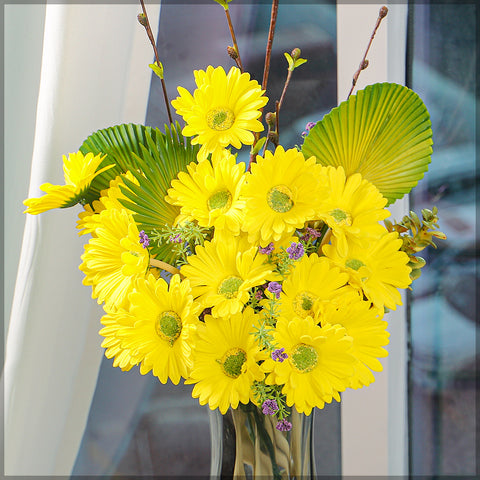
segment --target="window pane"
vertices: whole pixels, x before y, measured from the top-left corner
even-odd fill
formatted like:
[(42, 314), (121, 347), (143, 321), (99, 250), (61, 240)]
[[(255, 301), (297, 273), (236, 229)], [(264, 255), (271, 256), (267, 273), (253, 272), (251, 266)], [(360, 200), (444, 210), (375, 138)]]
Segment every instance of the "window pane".
[[(87, 427), (73, 473), (80, 475), (209, 475), (210, 449), (208, 407), (202, 407), (191, 396), (191, 386), (162, 384), (150, 374), (143, 378), (135, 368), (126, 373), (112, 367), (111, 361), (104, 359), (100, 373)], [(271, 100), (265, 111), (274, 111), (274, 101), (280, 98), (287, 72), (284, 54), (299, 46), (308, 62), (294, 73), (280, 116), (281, 144), (287, 149), (301, 143), (301, 133), (308, 121), (317, 121), (336, 104), (336, 10), (334, 2), (318, 5), (280, 4), (267, 93)], [(229, 67), (232, 63), (226, 54), (226, 48), (231, 42), (223, 9), (213, 1), (196, 5), (162, 1), (158, 41), (161, 60), (164, 66), (169, 99), (174, 99), (178, 94), (176, 88), (178, 84), (192, 91), (195, 87), (192, 69), (205, 69), (209, 64)], [(269, 26), (271, 6), (260, 0), (256, 3), (234, 2), (229, 6), (244, 66), (258, 82), (262, 82), (264, 56)], [(340, 471), (340, 411), (338, 403), (316, 412), (315, 431), (317, 469), (319, 474), (339, 475)], [(168, 122), (160, 81), (153, 75), (146, 124), (162, 128)]]
[(416, 3), (412, 5), (410, 51), (412, 60), (410, 71), (410, 85), (424, 100), (431, 115), (434, 137), (434, 153), (429, 171), (411, 197), (411, 206), (418, 214), (422, 208), (438, 206), (441, 230), (447, 234), (447, 241), (437, 241), (438, 249), (427, 249), (425, 256), (427, 264), (411, 295), (411, 362), (409, 371), (410, 391), (410, 447), (411, 475), (474, 475), (476, 471), (475, 429), (477, 364), (478, 360), (475, 340), (478, 329), (476, 303), (478, 296), (478, 245), (475, 233), (476, 203), (475, 190), (478, 180), (475, 167), (475, 128), (477, 100), (475, 89), (476, 59), (476, 6), (472, 4)]

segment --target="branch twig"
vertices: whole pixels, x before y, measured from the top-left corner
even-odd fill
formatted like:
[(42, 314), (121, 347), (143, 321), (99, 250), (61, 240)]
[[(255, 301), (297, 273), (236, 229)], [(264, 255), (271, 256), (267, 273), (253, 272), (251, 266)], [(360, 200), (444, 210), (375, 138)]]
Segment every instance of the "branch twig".
[(366, 69), (368, 66), (368, 61), (366, 57), (373, 41), (375, 35), (379, 27), (382, 20), (388, 13), (388, 8), (385, 6), (381, 6), (378, 17), (373, 31), (368, 44), (367, 48), (357, 71), (353, 74), (352, 85), (347, 98), (351, 95), (356, 84), (359, 76), (362, 70)]
[[(143, 14), (143, 21), (139, 19), (140, 23), (144, 26), (148, 37), (153, 48), (156, 61), (159, 68), (161, 66), (155, 40), (153, 36), (145, 6), (144, 0), (140, 0), (142, 8)], [(169, 102), (167, 94), (165, 82), (163, 78), (161, 78), (162, 89), (167, 111), (168, 116), (170, 124), (174, 123), (173, 122)]]

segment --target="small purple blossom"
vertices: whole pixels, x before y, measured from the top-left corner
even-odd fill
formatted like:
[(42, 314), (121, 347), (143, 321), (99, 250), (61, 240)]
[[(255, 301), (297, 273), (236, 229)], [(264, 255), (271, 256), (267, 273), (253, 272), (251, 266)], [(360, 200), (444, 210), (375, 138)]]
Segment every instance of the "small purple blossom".
[(274, 415), (279, 409), (277, 402), (273, 399), (268, 399), (263, 402), (262, 406), (262, 410), (263, 414), (268, 415)]
[(285, 419), (279, 421), (276, 426), (276, 429), (280, 431), (290, 431), (292, 428), (292, 423), (291, 423)]
[(305, 252), (303, 244), (299, 243), (292, 242), (290, 246), (286, 250), (289, 255), (289, 258), (294, 260), (298, 260), (299, 259), (303, 256)]
[(275, 294), (276, 298), (279, 299), (280, 297), (280, 293), (282, 290), (282, 286), (280, 283), (273, 281), (271, 283), (270, 281), (267, 287), (267, 290), (271, 293)]
[(282, 348), (274, 350), (271, 354), (272, 359), (281, 363), (282, 362), (289, 357), (288, 356), (284, 351), (285, 350), (282, 346)]
[(174, 235), (176, 236), (170, 236), (168, 240), (169, 242), (174, 243), (182, 243), (182, 239), (179, 234)]
[(273, 242), (270, 242), (265, 248), (259, 247), (259, 252), (263, 254), (268, 255), (272, 253), (274, 249), (274, 245)]
[(308, 227), (307, 226), (305, 235), (303, 236), (303, 240), (306, 242), (310, 240), (310, 239), (314, 239), (320, 237), (321, 235), (321, 233), (314, 229), (310, 227)]
[(139, 242), (142, 244), (143, 248), (147, 248), (149, 246), (150, 242), (150, 240), (148, 236), (143, 229), (139, 233)]
[(306, 137), (309, 133), (309, 132), (316, 124), (316, 122), (308, 122), (305, 127), (305, 130), (301, 133), (302, 137)]
[(263, 298), (263, 294), (262, 290), (258, 290), (255, 294), (255, 299), (260, 300)]

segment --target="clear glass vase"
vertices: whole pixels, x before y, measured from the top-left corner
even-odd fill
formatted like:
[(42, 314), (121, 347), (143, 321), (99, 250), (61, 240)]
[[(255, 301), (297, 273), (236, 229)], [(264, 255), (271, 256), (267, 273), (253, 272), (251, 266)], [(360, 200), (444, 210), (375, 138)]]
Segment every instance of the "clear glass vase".
[(264, 415), (260, 409), (251, 403), (247, 405), (241, 405), (236, 409), (229, 409), (224, 416), (217, 410), (210, 412), (211, 454), (211, 479), (272, 479), (276, 480), (297, 479), (307, 480), (315, 478), (315, 465), (313, 445), (313, 413), (308, 416), (298, 413), (294, 408), (288, 420), (292, 425), (292, 429), (287, 432), (276, 430), (277, 421), (275, 417)]

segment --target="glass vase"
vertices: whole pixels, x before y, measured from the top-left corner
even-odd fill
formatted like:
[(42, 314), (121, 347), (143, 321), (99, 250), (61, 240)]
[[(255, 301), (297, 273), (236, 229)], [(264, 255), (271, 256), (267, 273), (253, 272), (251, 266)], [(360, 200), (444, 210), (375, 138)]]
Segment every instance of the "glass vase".
[(224, 416), (217, 410), (210, 412), (211, 454), (211, 478), (219, 480), (224, 479), (272, 479), (276, 480), (299, 479), (306, 480), (315, 478), (315, 465), (313, 443), (313, 413), (308, 416), (298, 413), (294, 408), (288, 420), (292, 425), (292, 429), (288, 432), (276, 430), (276, 426), (278, 421), (275, 417), (264, 415), (260, 409), (251, 403), (247, 405), (241, 405), (236, 409), (229, 409)]

